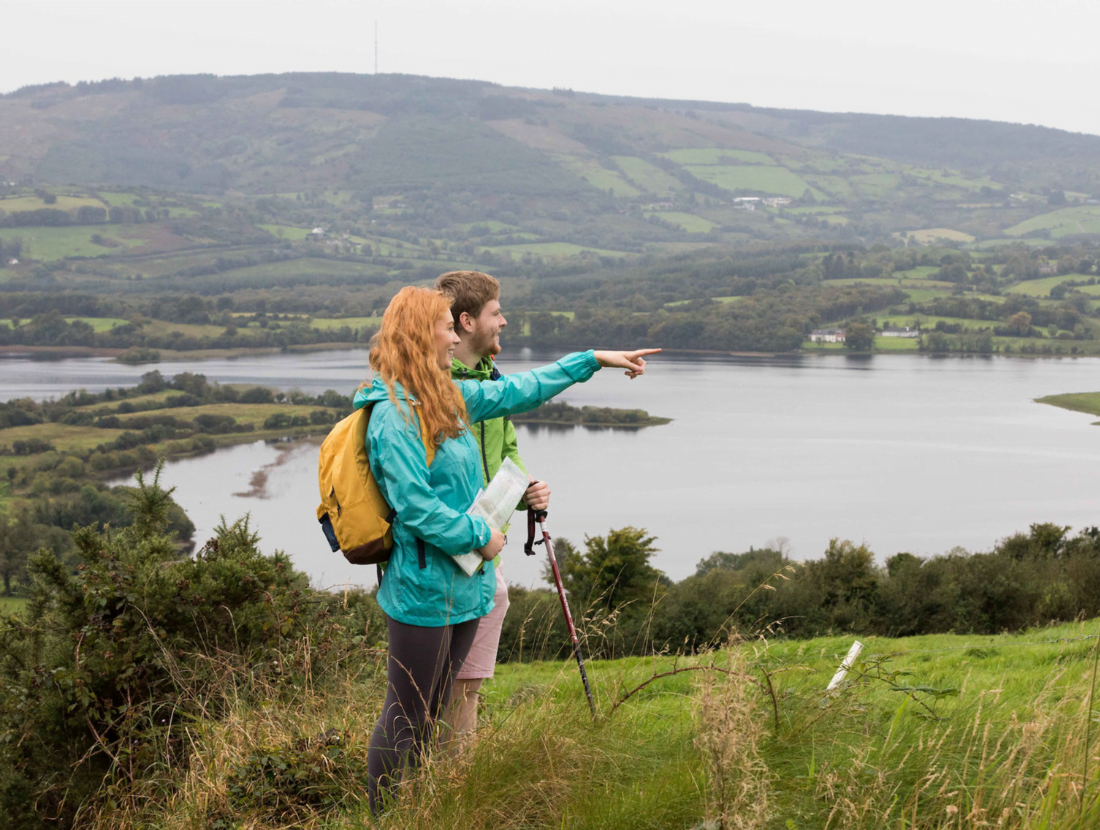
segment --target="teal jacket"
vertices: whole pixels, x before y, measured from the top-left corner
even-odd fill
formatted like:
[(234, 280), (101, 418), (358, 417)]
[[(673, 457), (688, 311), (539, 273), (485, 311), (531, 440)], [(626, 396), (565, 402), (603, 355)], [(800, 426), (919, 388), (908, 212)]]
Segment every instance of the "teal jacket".
[[(393, 526), (394, 545), (385, 577), (378, 593), (378, 603), (389, 617), (406, 624), (433, 627), (460, 623), (486, 615), (492, 609), (496, 583), (491, 562), (470, 578), (450, 558), (484, 546), (492, 533), (484, 520), (466, 514), (483, 482), (479, 446), (468, 428), (456, 438), (442, 441), (429, 468), (417, 421), (407, 422), (403, 413), (410, 407), (404, 388), (395, 384), (396, 405), (390, 400), (387, 385), (377, 376), (371, 386), (356, 393), (354, 407), (375, 403), (367, 430), (367, 450), (372, 472), (381, 491), (396, 514)], [(494, 383), (458, 382), (471, 424), (532, 409), (576, 383), (588, 380), (599, 368), (592, 352), (570, 354), (557, 362), (528, 372), (516, 373)]]

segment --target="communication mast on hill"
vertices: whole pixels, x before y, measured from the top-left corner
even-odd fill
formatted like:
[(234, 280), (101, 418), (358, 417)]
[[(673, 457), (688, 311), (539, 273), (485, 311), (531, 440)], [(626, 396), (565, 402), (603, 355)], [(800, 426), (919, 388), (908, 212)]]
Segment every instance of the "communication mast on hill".
[(374, 74), (377, 75), (378, 73), (378, 25), (376, 19), (375, 24), (374, 55)]

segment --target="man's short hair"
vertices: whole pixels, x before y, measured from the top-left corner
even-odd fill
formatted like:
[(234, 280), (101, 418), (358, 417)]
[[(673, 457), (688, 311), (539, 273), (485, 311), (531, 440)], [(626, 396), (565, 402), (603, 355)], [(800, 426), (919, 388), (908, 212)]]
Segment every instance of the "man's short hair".
[(481, 272), (464, 270), (444, 273), (437, 278), (435, 288), (451, 299), (453, 315), (457, 323), (462, 313), (467, 313), (473, 318), (477, 317), (488, 302), (499, 298), (500, 288), (499, 282), (491, 276)]

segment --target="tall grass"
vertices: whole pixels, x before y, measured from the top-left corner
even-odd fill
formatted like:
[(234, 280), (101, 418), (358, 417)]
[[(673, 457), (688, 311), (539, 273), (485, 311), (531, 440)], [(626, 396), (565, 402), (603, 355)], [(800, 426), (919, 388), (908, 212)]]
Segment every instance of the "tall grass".
[[(1095, 715), (1096, 623), (1079, 623), (1012, 636), (948, 636), (865, 640), (865, 655), (836, 692), (824, 689), (851, 642), (850, 636), (800, 641), (732, 640), (701, 655), (666, 655), (590, 661), (589, 672), (601, 716), (593, 722), (572, 660), (505, 664), (484, 688), (481, 727), (469, 755), (457, 761), (437, 752), (397, 791), (384, 816), (374, 819), (366, 809), (365, 755), (384, 691), (382, 651), (366, 651), (358, 662), (289, 690), (260, 686), (243, 666), (225, 672), (214, 715), (186, 724), (190, 763), (163, 770), (154, 787), (104, 804), (89, 825), (99, 828), (402, 828), (649, 828), (934, 829), (983, 827), (1076, 830), (1100, 826), (1100, 767), (1092, 721)], [(587, 626), (589, 648), (595, 652), (615, 621), (601, 618)], [(533, 619), (526, 643), (557, 650)]]

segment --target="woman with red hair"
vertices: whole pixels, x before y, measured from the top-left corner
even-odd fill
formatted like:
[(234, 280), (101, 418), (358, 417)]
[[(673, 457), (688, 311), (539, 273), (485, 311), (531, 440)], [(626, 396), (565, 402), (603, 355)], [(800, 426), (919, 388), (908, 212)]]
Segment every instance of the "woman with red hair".
[[(507, 376), (499, 382), (451, 381), (450, 370), (456, 336), (448, 297), (435, 290), (407, 286), (392, 298), (368, 356), (375, 380), (356, 395), (355, 407), (374, 404), (367, 432), (367, 448), (372, 474), (396, 515), (392, 527), (394, 544), (377, 599), (387, 618), (389, 640), (387, 696), (371, 740), (368, 762), (371, 811), (378, 812), (380, 792), (398, 782), (403, 768), (415, 766), (429, 741), (431, 727), (449, 699), (453, 677), (471, 646), (479, 618), (491, 611), (496, 585), (492, 562), (505, 543), (500, 529), (466, 513), (483, 482), (477, 442), (467, 427), (474, 422), (530, 410), (604, 367), (619, 367), (632, 379), (645, 372), (645, 356), (660, 350), (592, 351), (571, 354), (548, 366)], [(450, 559), (475, 549), (487, 563), (471, 578)], [(423, 436), (429, 436), (435, 447), (433, 462), (428, 466)]]

